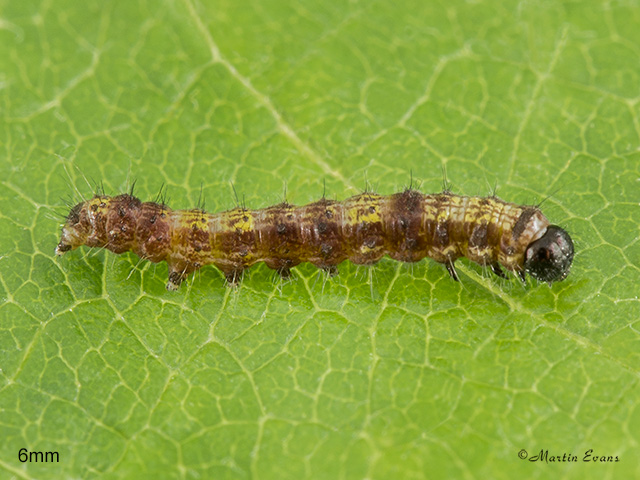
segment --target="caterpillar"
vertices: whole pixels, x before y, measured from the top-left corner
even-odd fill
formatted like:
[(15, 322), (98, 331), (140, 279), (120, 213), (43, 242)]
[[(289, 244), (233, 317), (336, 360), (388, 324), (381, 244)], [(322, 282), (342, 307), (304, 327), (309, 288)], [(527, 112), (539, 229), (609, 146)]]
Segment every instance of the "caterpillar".
[(490, 269), (497, 276), (507, 278), (503, 268), (516, 274), (526, 284), (526, 274), (550, 285), (567, 277), (574, 255), (573, 243), (568, 233), (557, 225), (551, 225), (538, 206), (522, 206), (504, 201), (495, 196), (484, 197), (456, 195), (446, 190), (438, 194), (424, 194), (410, 188), (398, 193), (386, 196), (365, 192), (340, 202), (324, 198), (304, 206), (294, 206), (286, 202), (259, 210), (250, 210), (240, 206), (228, 211), (211, 214), (202, 209), (172, 210), (163, 203), (142, 202), (131, 193), (111, 197), (101, 193), (74, 206), (67, 216), (55, 254), (59, 255), (83, 245), (108, 249), (117, 254), (132, 251), (142, 258), (155, 263), (165, 261), (169, 264), (167, 290), (177, 290), (187, 275), (211, 263), (221, 270), (229, 284), (236, 284), (245, 269), (261, 261), (287, 278), (292, 268), (303, 262), (309, 262), (332, 275), (337, 274), (337, 265), (347, 259), (357, 265), (372, 265), (386, 255), (400, 262), (417, 262), (426, 257), (444, 264), (453, 280), (459, 280), (454, 264), (461, 256)]

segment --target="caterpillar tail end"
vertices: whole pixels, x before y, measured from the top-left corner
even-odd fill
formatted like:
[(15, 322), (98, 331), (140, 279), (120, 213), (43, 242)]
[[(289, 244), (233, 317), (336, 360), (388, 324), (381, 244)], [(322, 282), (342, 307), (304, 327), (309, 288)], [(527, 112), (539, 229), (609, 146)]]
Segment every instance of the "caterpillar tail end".
[(71, 245), (65, 244), (62, 241), (56, 246), (55, 251), (55, 255), (57, 256), (61, 256), (68, 251), (72, 250), (73, 248)]
[(73, 250), (77, 247), (64, 242), (64, 240), (60, 240), (60, 244), (59, 242), (57, 246), (56, 244), (56, 248), (55, 252), (57, 257), (60, 257), (66, 253), (71, 250)]
[(59, 242), (55, 249), (55, 256), (61, 256), (68, 251), (73, 250), (86, 243), (89, 236), (92, 230), (92, 224), (87, 219), (86, 213), (87, 202), (81, 202), (73, 207), (70, 211), (63, 226)]

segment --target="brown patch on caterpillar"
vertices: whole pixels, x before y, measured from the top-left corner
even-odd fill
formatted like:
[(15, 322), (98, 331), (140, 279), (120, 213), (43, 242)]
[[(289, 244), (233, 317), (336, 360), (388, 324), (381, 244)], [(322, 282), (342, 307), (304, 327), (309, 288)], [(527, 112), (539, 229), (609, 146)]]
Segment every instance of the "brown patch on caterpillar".
[(517, 240), (524, 231), (530, 219), (536, 214), (537, 208), (533, 207), (524, 209), (515, 224), (512, 231), (513, 240)]
[(294, 206), (285, 202), (257, 211), (241, 207), (211, 215), (200, 209), (174, 210), (154, 202), (142, 202), (129, 193), (112, 197), (98, 195), (73, 207), (69, 213), (56, 252), (57, 256), (83, 245), (106, 248), (116, 253), (131, 251), (152, 262), (167, 261), (169, 269), (168, 289), (176, 290), (188, 275), (205, 265), (212, 264), (220, 269), (229, 283), (236, 283), (245, 269), (261, 261), (287, 278), (292, 267), (307, 261), (333, 275), (338, 264), (347, 259), (355, 264), (373, 265), (386, 255), (403, 262), (418, 262), (426, 256), (444, 264), (452, 277), (459, 280), (453, 263), (459, 258), (465, 257), (492, 270), (497, 276), (506, 277), (502, 268), (515, 272), (524, 282), (525, 272), (547, 283), (563, 280), (569, 271), (573, 256), (573, 245), (568, 234), (559, 227), (551, 225), (538, 207), (517, 205), (503, 201), (496, 197), (471, 197), (455, 195), (447, 191), (440, 194), (426, 195), (411, 189), (388, 196), (367, 192), (339, 202), (325, 199), (303, 206)]

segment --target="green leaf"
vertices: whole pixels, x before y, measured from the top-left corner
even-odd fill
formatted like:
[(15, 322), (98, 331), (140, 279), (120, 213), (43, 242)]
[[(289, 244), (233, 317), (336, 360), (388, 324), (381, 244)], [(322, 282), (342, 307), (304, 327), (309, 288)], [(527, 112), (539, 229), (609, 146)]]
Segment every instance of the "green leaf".
[[(629, 478), (639, 477), (640, 263), (640, 70), (640, 11), (637, 2), (415, 2), (178, 1), (1, 1), (0, 6), (0, 403), (0, 476), (4, 478), (214, 478), (218, 479)], [(222, 274), (207, 266), (176, 293), (165, 291), (167, 266), (139, 262), (135, 255), (78, 249), (57, 260), (53, 254), (66, 204), (93, 194), (99, 182), (110, 195), (122, 192), (136, 179), (137, 196), (152, 200), (164, 183), (173, 208), (193, 208), (202, 194), (209, 212), (230, 209), (236, 203), (230, 181), (246, 206), (259, 209), (286, 199), (299, 205), (326, 196), (344, 199), (369, 185), (387, 195), (415, 182), (425, 191), (441, 190), (443, 165), (456, 193), (485, 195), (497, 184), (500, 197), (517, 203), (543, 202), (545, 215), (572, 233), (578, 253), (567, 281), (553, 285), (498, 280), (476, 265), (461, 260), (459, 285), (432, 260), (406, 266), (386, 259), (371, 269), (342, 264), (339, 277), (327, 280), (309, 265), (299, 266), (292, 281), (282, 283), (263, 265), (252, 268), (238, 289), (224, 288)], [(547, 449), (549, 456), (572, 454), (576, 460), (560, 464), (520, 460), (523, 448), (532, 457)], [(19, 450), (59, 453), (60, 463), (20, 462)], [(614, 462), (583, 462), (589, 450)]]

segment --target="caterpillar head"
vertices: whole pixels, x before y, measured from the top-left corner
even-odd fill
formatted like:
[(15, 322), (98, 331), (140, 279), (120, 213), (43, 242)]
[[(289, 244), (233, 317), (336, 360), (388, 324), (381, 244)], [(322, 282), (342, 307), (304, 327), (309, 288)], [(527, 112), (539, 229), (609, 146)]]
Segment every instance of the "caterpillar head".
[(81, 202), (72, 208), (67, 216), (66, 221), (61, 234), (61, 239), (55, 250), (55, 254), (59, 256), (70, 250), (74, 249), (85, 244), (90, 232), (90, 225), (86, 220), (86, 208), (87, 202)]
[(524, 267), (526, 272), (536, 279), (550, 284), (555, 281), (561, 281), (565, 279), (570, 270), (574, 254), (574, 250), (573, 243), (568, 233), (563, 229), (555, 225), (550, 225), (543, 236), (529, 245), (526, 249)]

